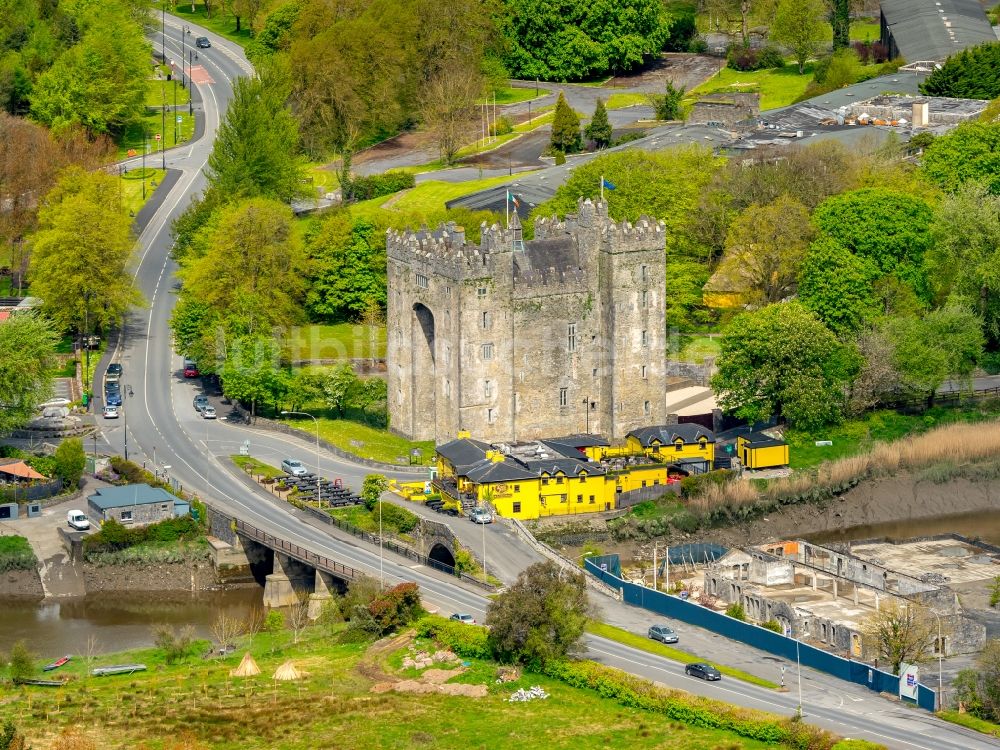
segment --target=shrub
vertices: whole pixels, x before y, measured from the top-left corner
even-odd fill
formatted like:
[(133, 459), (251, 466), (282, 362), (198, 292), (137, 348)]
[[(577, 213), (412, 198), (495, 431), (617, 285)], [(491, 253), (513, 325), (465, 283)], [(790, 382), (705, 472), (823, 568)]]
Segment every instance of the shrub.
[(81, 438), (69, 438), (62, 441), (54, 453), (55, 473), (62, 481), (65, 488), (74, 489), (78, 487), (86, 464), (86, 458)]
[(706, 39), (696, 37), (690, 40), (687, 51), (693, 54), (703, 54), (707, 52), (708, 47)]
[(154, 644), (163, 652), (165, 662), (170, 665), (187, 657), (194, 643), (194, 629), (190, 626), (184, 626), (178, 631), (170, 625), (165, 624), (153, 626)]
[(566, 163), (566, 156), (564, 152), (558, 150), (554, 152), (554, 160), (555, 165), (562, 165)]
[(184, 516), (164, 520), (144, 527), (128, 528), (112, 518), (104, 522), (100, 531), (85, 538), (84, 553), (101, 553), (121, 551), (134, 546), (151, 542), (171, 542), (188, 541), (198, 538), (202, 532), (198, 522), (189, 516)]
[(733, 45), (727, 54), (727, 66), (733, 69), (741, 71), (752, 71), (784, 67), (785, 61), (781, 51), (774, 47), (769, 46), (759, 49), (737, 45)]
[(764, 628), (780, 634), (784, 634), (784, 630), (782, 626), (776, 619), (771, 619), (761, 624), (761, 626)]
[(683, 112), (682, 101), (686, 90), (685, 87), (675, 88), (672, 81), (668, 80), (666, 86), (664, 94), (660, 95), (652, 95), (649, 97), (655, 112), (655, 118), (658, 120), (678, 120), (683, 119)]
[(505, 116), (500, 116), (490, 127), (490, 135), (495, 136), (500, 136), (512, 133), (514, 129), (513, 124), (509, 118)]
[(351, 621), (359, 610), (367, 610), (368, 606), (379, 594), (381, 590), (379, 582), (373, 578), (366, 576), (360, 576), (349, 584), (346, 594), (340, 599), (341, 613), (345, 621)]
[(426, 615), (416, 623), (416, 631), (418, 636), (436, 639), (439, 644), (448, 648), (457, 655), (464, 658), (491, 659), (493, 655), (488, 639), (488, 633), (485, 628), (475, 627), (434, 615)]
[[(415, 529), (419, 523), (419, 517), (406, 509), (391, 503), (380, 502), (383, 526), (393, 529), (398, 533), (405, 534)], [(377, 514), (377, 507), (374, 513)]]
[(733, 474), (731, 470), (722, 469), (724, 470), (713, 471), (700, 474), (693, 474), (682, 479), (680, 484), (682, 496), (688, 498), (697, 496), (703, 493), (708, 485), (721, 485), (733, 480)]
[(726, 609), (725, 614), (731, 618), (745, 622), (747, 618), (746, 617), (745, 610), (742, 604), (738, 602), (732, 604)]
[(285, 623), (284, 617), (279, 610), (269, 610), (265, 618), (262, 630), (268, 633), (277, 633), (283, 631)]
[(462, 548), (458, 548), (455, 554), (455, 571), (462, 573), (473, 573), (479, 568), (472, 554), (469, 550)]
[(352, 177), (348, 185), (344, 186), (343, 192), (345, 199), (351, 199), (359, 201), (366, 200), (392, 194), (415, 186), (415, 178), (412, 173), (397, 171), (391, 171), (378, 175)]
[(28, 540), (21, 536), (0, 536), (0, 573), (16, 570), (31, 570), (35, 568), (38, 561)]
[(364, 627), (380, 637), (407, 625), (419, 616), (423, 611), (420, 604), (419, 589), (416, 583), (410, 582), (404, 582), (376, 596), (367, 607), (367, 611), (371, 619), (363, 618)]
[(700, 526), (700, 521), (695, 515), (688, 511), (683, 511), (676, 514), (670, 518), (670, 525), (680, 531), (687, 533), (694, 533)]
[(13, 646), (8, 657), (8, 674), (14, 680), (18, 680), (31, 678), (35, 674), (36, 670), (35, 662), (37, 657), (29, 650), (24, 640), (18, 640)]
[(782, 68), (785, 64), (785, 60), (783, 55), (780, 50), (772, 46), (767, 46), (759, 51), (758, 60), (759, 69), (765, 69)]

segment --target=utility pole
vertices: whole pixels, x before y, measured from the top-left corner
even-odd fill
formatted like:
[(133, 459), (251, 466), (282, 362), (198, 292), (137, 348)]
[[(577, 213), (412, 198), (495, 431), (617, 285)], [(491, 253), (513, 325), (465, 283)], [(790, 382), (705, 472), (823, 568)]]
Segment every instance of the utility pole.
[(166, 63), (165, 50), (165, 12), (166, 0), (160, 0), (161, 4), (161, 63)]
[(145, 120), (142, 121), (143, 138), (142, 161), (142, 192), (143, 202), (146, 198), (146, 173), (145, 169), (146, 153), (148, 148), (147, 139), (147, 129)]
[(175, 136), (174, 145), (176, 146), (179, 140), (178, 135), (177, 112), (177, 82), (176, 77), (173, 77), (174, 91), (174, 109), (172, 114), (174, 121), (174, 126)]
[(193, 51), (189, 50), (188, 53), (188, 68), (189, 90), (189, 115), (193, 115), (193, 102), (192, 98), (193, 84), (191, 81), (191, 71), (192, 59)]
[(653, 587), (654, 591), (657, 590), (657, 543), (654, 542), (653, 553)]
[(161, 99), (162, 103), (161, 112), (161, 133), (160, 135), (162, 168), (165, 172), (166, 167), (165, 162), (165, 135), (166, 137), (165, 124), (166, 103), (165, 94), (165, 84), (161, 79)]

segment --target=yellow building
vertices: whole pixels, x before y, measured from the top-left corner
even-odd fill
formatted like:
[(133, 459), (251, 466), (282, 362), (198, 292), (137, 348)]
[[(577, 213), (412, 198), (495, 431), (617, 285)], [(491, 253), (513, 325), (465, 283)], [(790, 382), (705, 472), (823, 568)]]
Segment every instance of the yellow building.
[[(433, 486), (445, 496), (466, 506), (487, 503), (500, 515), (524, 520), (553, 515), (572, 515), (617, 509), (619, 495), (633, 490), (662, 485), (665, 491), (678, 480), (675, 462), (650, 458), (643, 450), (631, 455), (625, 455), (598, 436), (572, 436), (523, 444), (493, 446), (464, 436), (437, 448), (438, 474)], [(614, 457), (597, 460), (590, 457), (615, 452)]]
[(684, 468), (690, 473), (701, 473), (712, 470), (715, 458), (715, 437), (712, 431), (697, 424), (675, 424), (641, 428), (631, 431), (626, 438), (626, 448), (629, 455), (644, 455), (657, 462), (669, 463)]
[(787, 443), (762, 433), (752, 433), (747, 436), (738, 436), (737, 441), (737, 455), (745, 468), (750, 469), (759, 469), (785, 466), (789, 465), (789, 447)]

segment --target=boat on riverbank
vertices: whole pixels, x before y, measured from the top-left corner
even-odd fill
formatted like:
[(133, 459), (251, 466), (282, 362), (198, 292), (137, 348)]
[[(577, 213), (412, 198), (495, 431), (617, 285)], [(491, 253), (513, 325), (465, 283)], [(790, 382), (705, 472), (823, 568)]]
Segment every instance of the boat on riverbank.
[(145, 664), (121, 664), (95, 668), (91, 671), (93, 676), (108, 676), (126, 674), (131, 674), (137, 672), (146, 671), (147, 668)]
[(55, 670), (65, 665), (72, 659), (72, 655), (66, 655), (51, 663), (46, 665), (42, 668), (44, 672), (50, 672)]
[(51, 687), (61, 687), (65, 684), (63, 681), (53, 680), (47, 680), (23, 678), (16, 678), (12, 681), (17, 685), (28, 686)]

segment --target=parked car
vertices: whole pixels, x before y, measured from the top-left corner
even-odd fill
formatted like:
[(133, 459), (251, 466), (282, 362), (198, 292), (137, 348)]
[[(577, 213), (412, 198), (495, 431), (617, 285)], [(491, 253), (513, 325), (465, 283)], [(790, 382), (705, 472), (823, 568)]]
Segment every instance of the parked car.
[(198, 37), (195, 42), (196, 47), (201, 48), (210, 48), (211, 46), (210, 40), (206, 37)]
[(117, 419), (119, 416), (119, 407), (117, 406), (105, 405), (103, 412), (103, 417), (106, 419)]
[(285, 458), (287, 459), (282, 460), (280, 467), (282, 471), (291, 476), (301, 476), (307, 474), (308, 472), (307, 468), (298, 460)]
[(484, 508), (476, 508), (471, 511), (469, 516), (471, 521), (478, 524), (488, 524), (492, 523), (494, 519), (492, 513), (488, 510)]
[(207, 396), (203, 394), (199, 394), (194, 397), (193, 404), (196, 411), (201, 412), (205, 408), (209, 406), (209, 400)]
[(199, 372), (196, 363), (192, 360), (185, 358), (183, 368), (183, 376), (186, 378), (194, 378), (199, 376)]
[(106, 373), (109, 375), (116, 375), (120, 377), (123, 373), (123, 366), (119, 363), (112, 363), (108, 365)]
[(664, 643), (677, 643), (679, 639), (676, 633), (669, 627), (665, 625), (656, 625), (649, 628), (648, 633), (648, 638)]
[(476, 623), (475, 619), (469, 614), (461, 613), (455, 613), (450, 616), (450, 620), (452, 620), (466, 624), (471, 625), (475, 625)]
[(685, 674), (710, 681), (716, 681), (721, 679), (721, 674), (717, 668), (705, 663), (692, 663), (685, 666)]
[(88, 518), (82, 511), (74, 509), (67, 512), (67, 522), (69, 526), (76, 530), (87, 530), (91, 527)]
[(217, 416), (215, 408), (211, 406), (205, 406), (201, 411), (201, 416), (205, 419), (216, 419)]

